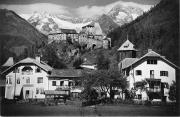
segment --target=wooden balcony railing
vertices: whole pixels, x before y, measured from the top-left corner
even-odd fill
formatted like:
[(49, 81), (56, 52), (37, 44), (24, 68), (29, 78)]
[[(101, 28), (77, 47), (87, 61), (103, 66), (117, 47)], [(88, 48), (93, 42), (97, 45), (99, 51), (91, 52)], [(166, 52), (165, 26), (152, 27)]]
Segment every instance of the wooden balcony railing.
[(147, 91), (152, 92), (160, 92), (161, 90), (161, 88), (159, 87), (149, 88), (148, 86)]

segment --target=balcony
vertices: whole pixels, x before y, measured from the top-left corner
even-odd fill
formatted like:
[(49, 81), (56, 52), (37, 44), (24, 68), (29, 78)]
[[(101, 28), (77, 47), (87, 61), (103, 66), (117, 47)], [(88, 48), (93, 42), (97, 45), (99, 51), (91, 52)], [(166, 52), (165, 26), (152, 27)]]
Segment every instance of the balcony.
[(56, 89), (65, 90), (69, 90), (73, 87), (71, 86), (56, 86)]
[(161, 92), (161, 88), (159, 87), (155, 87), (153, 88), (147, 87), (147, 91), (157, 93), (157, 92)]

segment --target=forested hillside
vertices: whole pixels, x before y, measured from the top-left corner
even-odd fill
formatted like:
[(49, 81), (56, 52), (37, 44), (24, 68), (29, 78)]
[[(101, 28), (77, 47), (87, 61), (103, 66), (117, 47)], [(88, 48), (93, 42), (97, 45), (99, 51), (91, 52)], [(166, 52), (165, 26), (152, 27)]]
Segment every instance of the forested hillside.
[(141, 56), (146, 53), (148, 48), (150, 48), (164, 56), (171, 61), (176, 64), (179, 65), (179, 18), (179, 5), (178, 0), (162, 0), (162, 1), (148, 12), (139, 17), (131, 23), (123, 25), (123, 26), (116, 29), (108, 35), (112, 38), (112, 41), (113, 45), (118, 47), (127, 39), (127, 35), (128, 33), (129, 40), (134, 43), (136, 47), (139, 51), (139, 56)]
[(34, 57), (38, 49), (41, 48), (47, 44), (47, 38), (46, 36), (42, 34), (25, 20), (19, 16), (14, 12), (9, 10), (4, 9), (0, 9), (0, 65), (4, 63), (9, 57), (13, 57), (17, 60), (20, 60), (28, 56), (30, 57)]

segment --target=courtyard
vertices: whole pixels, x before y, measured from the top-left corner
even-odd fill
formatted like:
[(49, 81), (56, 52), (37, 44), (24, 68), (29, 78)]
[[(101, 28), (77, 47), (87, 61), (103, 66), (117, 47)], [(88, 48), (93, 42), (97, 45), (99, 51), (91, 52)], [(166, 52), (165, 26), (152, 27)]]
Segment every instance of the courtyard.
[(4, 116), (50, 116), (171, 116), (179, 114), (176, 112), (178, 112), (175, 106), (146, 106), (142, 105), (124, 104), (108, 104), (102, 105), (90, 106), (82, 107), (80, 103), (81, 102), (67, 102), (67, 104), (62, 103), (55, 106), (46, 106), (39, 104), (30, 104), (26, 103), (22, 104), (1, 104), (1, 115)]

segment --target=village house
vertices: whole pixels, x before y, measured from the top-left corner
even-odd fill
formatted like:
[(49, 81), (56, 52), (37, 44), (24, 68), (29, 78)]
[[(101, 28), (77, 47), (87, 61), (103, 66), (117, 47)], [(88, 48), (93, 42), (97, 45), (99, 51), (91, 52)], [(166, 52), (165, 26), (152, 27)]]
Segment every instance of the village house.
[(36, 57), (36, 59), (31, 58), (27, 58), (22, 60), (11, 66), (9, 68), (2, 72), (2, 76), (6, 79), (5, 88), (5, 98), (8, 99), (13, 99), (17, 98), (22, 99), (44, 99), (45, 97), (45, 92), (51, 93), (53, 94), (52, 90), (53, 91), (57, 90), (60, 91), (65, 91), (62, 93), (68, 93), (68, 94), (73, 91), (74, 95), (78, 95), (74, 93), (78, 93), (82, 90), (76, 89), (75, 84), (76, 86), (74, 79), (76, 79), (80, 77), (80, 71), (64, 70), (56, 70), (51, 67), (44, 62), (40, 60), (40, 57)]
[[(173, 81), (176, 81), (176, 70), (178, 67), (164, 57), (150, 49), (148, 51), (145, 55), (140, 58), (136, 58), (136, 49), (134, 49), (133, 45), (128, 39), (118, 50), (122, 56), (120, 56), (121, 60), (118, 65), (121, 72), (123, 72), (124, 76), (127, 77), (128, 85), (128, 90), (135, 91), (135, 98), (137, 99), (144, 100), (148, 100), (159, 99), (163, 101), (170, 101), (169, 98), (169, 93), (170, 85), (172, 85)], [(124, 56), (128, 55), (127, 56), (127, 57)]]
[(79, 66), (83, 69), (88, 69), (93, 70), (97, 70), (97, 66), (96, 63), (91, 61), (86, 58), (84, 58), (83, 63)]
[(78, 69), (53, 69), (51, 73), (52, 74), (48, 76), (49, 80), (49, 89), (53, 92), (55, 90), (63, 90), (68, 92), (73, 96), (71, 97), (75, 97), (75, 98), (79, 96), (79, 92), (80, 94), (83, 89), (81, 89), (83, 88), (78, 85), (80, 85), (79, 82), (80, 79), (82, 74), (82, 71)]

